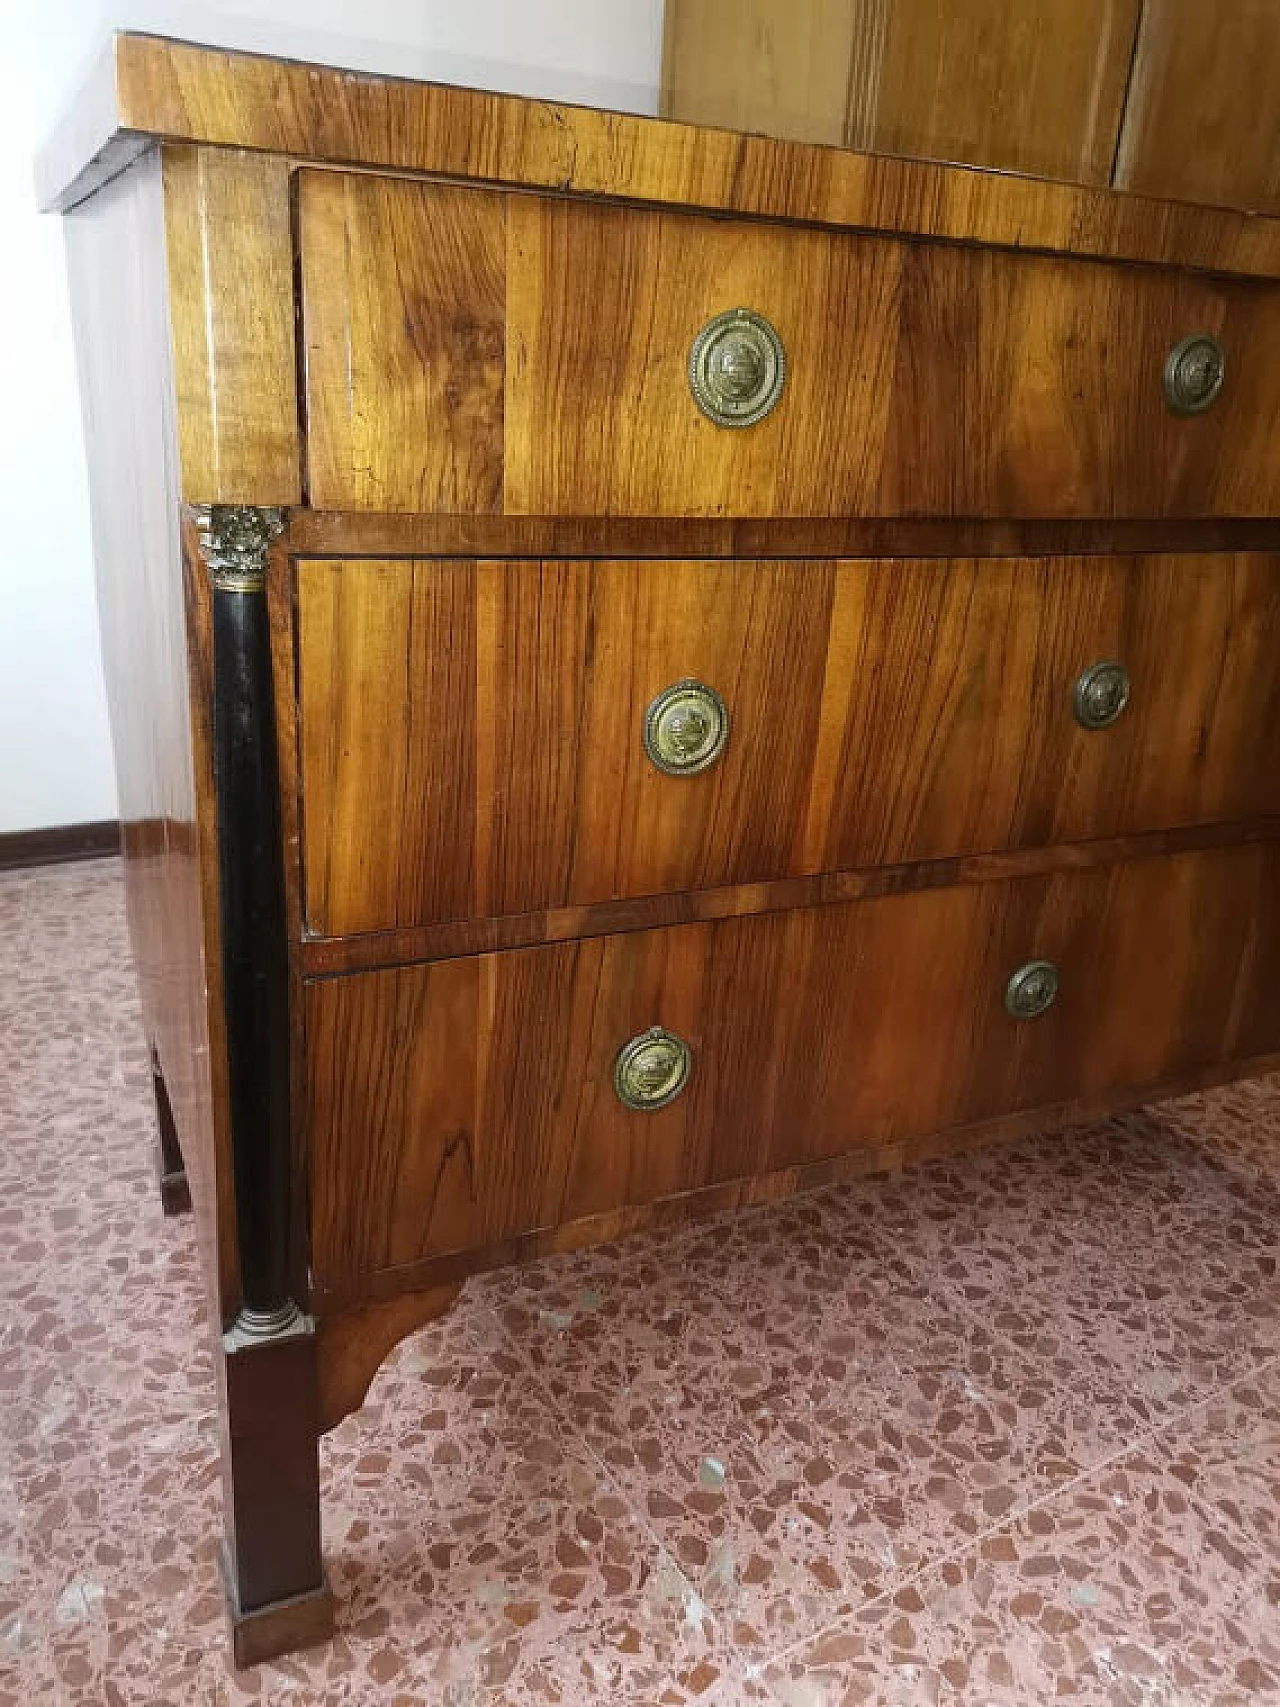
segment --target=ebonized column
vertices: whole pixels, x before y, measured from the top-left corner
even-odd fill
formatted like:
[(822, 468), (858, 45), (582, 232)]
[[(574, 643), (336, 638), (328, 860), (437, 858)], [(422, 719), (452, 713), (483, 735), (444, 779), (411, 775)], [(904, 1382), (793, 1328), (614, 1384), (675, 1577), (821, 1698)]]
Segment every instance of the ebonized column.
[(211, 589), (213, 766), (217, 822), (219, 927), (228, 1077), (228, 1105), (243, 1305), (222, 1341), (223, 1463), (227, 1526), (224, 1571), (237, 1661), (244, 1664), (328, 1635), (332, 1624), (332, 1604), (320, 1556), (318, 1389), (314, 1324), (291, 1294), (290, 1022), (287, 936), (277, 754), (266, 582), (269, 548), (284, 526), (280, 510), (216, 505), (195, 513)]

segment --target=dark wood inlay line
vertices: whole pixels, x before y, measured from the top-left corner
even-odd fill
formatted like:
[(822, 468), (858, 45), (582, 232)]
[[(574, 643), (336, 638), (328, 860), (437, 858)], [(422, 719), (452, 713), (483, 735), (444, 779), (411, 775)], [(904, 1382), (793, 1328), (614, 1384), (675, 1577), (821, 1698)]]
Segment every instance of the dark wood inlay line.
[(299, 950), (303, 974), (308, 981), (376, 968), (463, 957), (548, 943), (843, 902), (938, 887), (993, 882), (1070, 870), (1084, 870), (1128, 859), (1280, 839), (1280, 818), (1233, 824), (1211, 824), (1018, 851), (980, 854), (604, 902), (486, 919), (473, 919), (336, 938), (305, 937)]
[(1060, 521), (1056, 520), (811, 519), (591, 518), (432, 515), (297, 508), (291, 511), (285, 545), (294, 556), (355, 557), (365, 556), (606, 557), (881, 557), (1071, 555), (1280, 551), (1280, 522), (1266, 519)]

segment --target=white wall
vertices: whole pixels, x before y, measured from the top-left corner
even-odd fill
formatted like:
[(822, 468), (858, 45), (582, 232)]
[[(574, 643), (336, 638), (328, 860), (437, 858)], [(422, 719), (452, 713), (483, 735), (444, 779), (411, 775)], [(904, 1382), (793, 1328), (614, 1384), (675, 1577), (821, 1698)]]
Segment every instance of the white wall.
[(0, 269), (0, 548), (0, 831), (114, 817), (115, 789), (97, 637), (85, 474), (61, 235), (57, 221), (37, 216), (30, 167), (35, 139), (44, 128), (66, 64), (81, 60), (85, 7), (74, 0), (9, 0), (4, 9), (8, 50), (0, 58), (0, 219), (5, 254)]
[(5, 0), (6, 52), (0, 59), (0, 223), (6, 247), (0, 267), (0, 324), (6, 331), (0, 362), (0, 832), (114, 817), (115, 791), (97, 635), (86, 484), (61, 234), (57, 218), (37, 214), (31, 187), (32, 152), (60, 113), (111, 26), (145, 29), (252, 50), (651, 112), (656, 110), (661, 51), (662, 0), (263, 0), (191, 5), (169, 0)]

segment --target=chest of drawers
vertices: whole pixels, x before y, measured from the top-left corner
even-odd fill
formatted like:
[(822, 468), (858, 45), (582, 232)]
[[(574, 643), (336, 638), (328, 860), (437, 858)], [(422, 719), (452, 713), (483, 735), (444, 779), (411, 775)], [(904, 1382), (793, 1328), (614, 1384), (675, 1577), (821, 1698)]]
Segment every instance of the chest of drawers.
[(224, 1574), (241, 1661), (323, 1636), (332, 1614), (321, 1562), (317, 1438), (362, 1399), (384, 1354), (479, 1270), (1276, 1064), (1280, 1056), (1280, 221), (868, 156), (119, 37), (102, 85), (46, 156), (46, 188), (66, 213), (91, 463), (102, 620), (125, 827), (130, 921), (155, 1069), (164, 1177), (193, 1198), (218, 1329), (228, 1530)]

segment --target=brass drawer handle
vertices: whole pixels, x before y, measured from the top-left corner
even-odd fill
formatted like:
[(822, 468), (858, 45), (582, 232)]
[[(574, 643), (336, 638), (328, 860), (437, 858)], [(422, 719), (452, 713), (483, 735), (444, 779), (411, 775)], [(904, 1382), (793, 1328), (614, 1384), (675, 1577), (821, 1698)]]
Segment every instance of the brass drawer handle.
[(1118, 661), (1106, 660), (1091, 665), (1081, 673), (1074, 686), (1073, 707), (1076, 721), (1085, 730), (1102, 730), (1115, 723), (1128, 705), (1131, 692), (1131, 681), (1127, 669)]
[(614, 1087), (620, 1102), (629, 1109), (650, 1112), (663, 1108), (678, 1098), (687, 1085), (691, 1068), (691, 1051), (683, 1039), (659, 1025), (630, 1039), (617, 1054), (614, 1069)]
[(647, 756), (660, 771), (670, 776), (691, 776), (706, 770), (717, 761), (724, 750), (729, 734), (729, 712), (722, 697), (711, 687), (691, 678), (673, 684), (658, 694), (647, 709), (643, 730), (643, 741)]
[(692, 394), (700, 410), (718, 426), (744, 428), (759, 422), (774, 408), (782, 394), (786, 377), (786, 358), (781, 338), (771, 323), (763, 316), (743, 307), (718, 314), (705, 324), (694, 339), (687, 371)]
[(1005, 992), (1005, 1007), (1010, 1017), (1020, 1021), (1034, 1019), (1045, 1013), (1055, 1003), (1059, 988), (1059, 973), (1055, 964), (1046, 960), (1032, 960), (1018, 968), (1009, 978)]
[(1219, 340), (1210, 333), (1193, 334), (1180, 341), (1169, 354), (1164, 371), (1164, 391), (1169, 408), (1174, 414), (1191, 415), (1206, 411), (1220, 395), (1225, 379), (1225, 354)]

